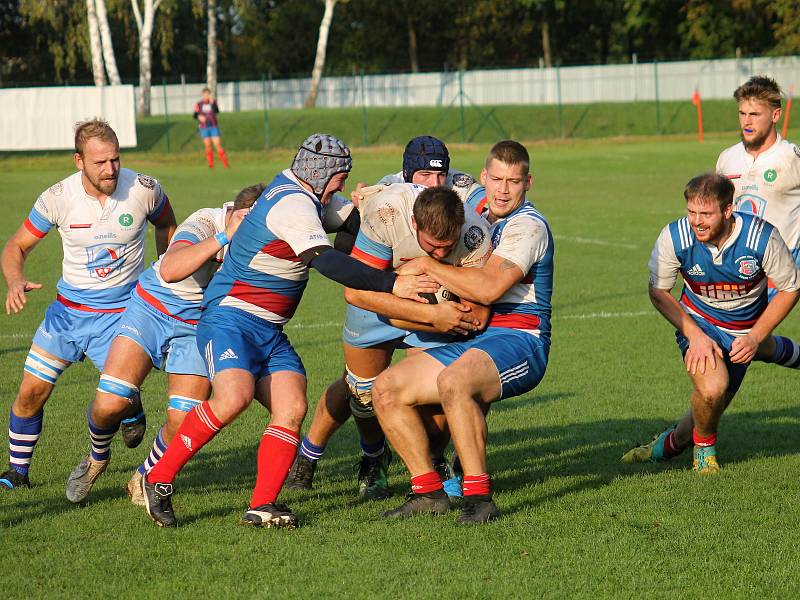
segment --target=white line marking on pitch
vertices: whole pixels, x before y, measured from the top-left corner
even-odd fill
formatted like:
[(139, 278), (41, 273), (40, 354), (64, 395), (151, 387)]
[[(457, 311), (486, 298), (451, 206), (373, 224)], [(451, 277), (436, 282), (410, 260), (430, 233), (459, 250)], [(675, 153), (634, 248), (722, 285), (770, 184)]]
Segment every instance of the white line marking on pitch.
[(573, 236), (555, 235), (555, 239), (583, 244), (587, 244), (604, 246), (617, 247), (628, 249), (638, 249), (637, 245), (619, 242), (613, 242), (605, 240), (586, 238)]

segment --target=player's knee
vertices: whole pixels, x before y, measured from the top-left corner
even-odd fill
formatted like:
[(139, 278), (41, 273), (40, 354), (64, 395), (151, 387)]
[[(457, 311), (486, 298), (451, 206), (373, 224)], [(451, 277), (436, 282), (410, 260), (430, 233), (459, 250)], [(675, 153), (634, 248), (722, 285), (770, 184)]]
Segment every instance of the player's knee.
[(696, 387), (696, 392), (699, 402), (709, 408), (715, 408), (724, 403), (727, 389), (727, 382), (705, 382)]
[(296, 398), (284, 398), (278, 403), (273, 401), (272, 406), (272, 411), (273, 421), (285, 427), (294, 431), (299, 431), (307, 411), (307, 403), (304, 397), (301, 396)]
[(459, 393), (463, 387), (463, 377), (454, 369), (446, 368), (437, 376), (437, 387), (441, 401), (443, 406), (451, 402), (460, 397)]
[(106, 374), (102, 374), (97, 387), (97, 391), (107, 394), (113, 395), (126, 400), (130, 403), (134, 401), (139, 392), (138, 386), (123, 380)]
[(397, 405), (400, 401), (399, 384), (395, 375), (388, 369), (376, 378), (372, 388), (372, 404), (376, 412), (391, 411), (392, 407)]
[(354, 417), (359, 418), (370, 418), (374, 416), (373, 401), (373, 389), (376, 381), (375, 377), (370, 378), (360, 377), (347, 369), (345, 381), (346, 381), (350, 394), (350, 398), (349, 402), (351, 411)]
[(24, 364), (24, 372), (28, 375), (24, 379), (19, 391), (17, 402), (26, 407), (40, 407), (48, 398), (59, 377), (70, 364), (55, 358), (45, 356), (30, 349)]

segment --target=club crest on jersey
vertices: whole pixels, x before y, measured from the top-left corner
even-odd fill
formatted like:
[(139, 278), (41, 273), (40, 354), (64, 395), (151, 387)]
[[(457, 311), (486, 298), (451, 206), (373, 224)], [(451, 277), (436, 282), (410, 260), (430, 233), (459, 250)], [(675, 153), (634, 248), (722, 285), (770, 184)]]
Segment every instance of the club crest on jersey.
[(124, 258), (125, 244), (102, 244), (86, 248), (87, 256), (87, 268), (92, 278), (105, 279), (124, 264)]
[(474, 225), (469, 227), (464, 236), (464, 244), (468, 250), (473, 251), (479, 248), (483, 244), (485, 237), (485, 232), (479, 227)]
[(119, 216), (118, 221), (120, 225), (127, 228), (132, 226), (134, 222), (134, 217), (128, 213), (124, 213)]
[(736, 262), (738, 265), (738, 271), (742, 279), (751, 279), (757, 275), (759, 271), (759, 263), (754, 257), (750, 256), (736, 258)]
[(144, 187), (148, 189), (153, 189), (155, 186), (155, 180), (147, 175), (141, 174), (137, 174), (137, 178), (140, 184)]
[(468, 187), (474, 183), (476, 180), (469, 175), (462, 173), (453, 176), (453, 186), (458, 187)]
[(58, 182), (49, 188), (49, 192), (53, 194), (54, 195), (61, 195), (63, 191), (63, 184), (62, 182)]
[(766, 201), (757, 195), (751, 194), (743, 194), (735, 199), (734, 210), (741, 213), (751, 214), (763, 218), (766, 206)]
[(763, 173), (763, 177), (766, 182), (770, 183), (774, 182), (777, 178), (777, 173), (775, 169), (768, 169)]

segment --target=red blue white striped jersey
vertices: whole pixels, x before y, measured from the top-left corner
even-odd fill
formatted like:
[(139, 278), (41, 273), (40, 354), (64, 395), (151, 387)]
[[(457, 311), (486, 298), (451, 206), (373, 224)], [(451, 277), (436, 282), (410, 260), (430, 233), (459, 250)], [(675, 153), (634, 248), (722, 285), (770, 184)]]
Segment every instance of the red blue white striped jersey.
[(203, 307), (226, 306), (236, 308), (277, 325), (283, 325), (292, 317), (299, 303), (308, 280), (308, 269), (298, 256), (305, 251), (316, 246), (331, 245), (327, 232), (337, 230), (352, 210), (352, 204), (338, 196), (334, 196), (329, 204), (323, 207), (317, 198), (305, 189), (291, 171), (287, 169), (278, 175), (263, 192), (239, 227), (231, 243), (222, 267), (211, 281), (204, 296)]
[(767, 277), (771, 278), (779, 291), (794, 291), (800, 289), (800, 273), (777, 229), (767, 222), (753, 215), (734, 213), (735, 223), (731, 235), (719, 249), (714, 245), (698, 241), (686, 217), (672, 222), (663, 229), (653, 250), (649, 263), (650, 285), (658, 289), (672, 290), (679, 272), (685, 282), (680, 301), (686, 311), (705, 320), (731, 335), (744, 335), (750, 330), (767, 306)]
[(144, 268), (144, 243), (148, 220), (155, 221), (168, 204), (168, 200), (157, 180), (124, 168), (119, 173), (116, 189), (103, 205), (83, 189), (80, 171), (52, 186), (39, 197), (24, 224), (28, 231), (39, 238), (44, 237), (52, 227), (58, 228), (62, 240), (63, 252), (62, 276), (57, 286), (59, 294), (68, 301), (84, 308), (104, 310), (122, 308), (127, 302), (131, 289)]

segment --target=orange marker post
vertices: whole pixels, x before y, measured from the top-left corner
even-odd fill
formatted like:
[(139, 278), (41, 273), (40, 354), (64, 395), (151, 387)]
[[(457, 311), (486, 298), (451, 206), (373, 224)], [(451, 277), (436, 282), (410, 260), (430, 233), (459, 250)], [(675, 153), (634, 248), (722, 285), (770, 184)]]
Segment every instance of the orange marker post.
[(793, 84), (789, 89), (789, 95), (787, 100), (786, 109), (782, 130), (782, 138), (786, 139), (790, 118), (790, 113), (793, 99), (794, 89)]
[(697, 108), (698, 133), (698, 137), (699, 143), (703, 143), (703, 127), (702, 108), (701, 97), (699, 91), (695, 89), (692, 96), (692, 102)]

